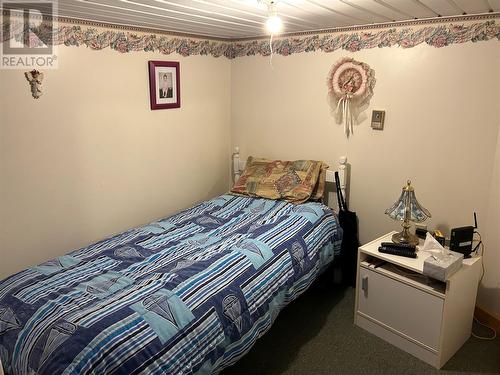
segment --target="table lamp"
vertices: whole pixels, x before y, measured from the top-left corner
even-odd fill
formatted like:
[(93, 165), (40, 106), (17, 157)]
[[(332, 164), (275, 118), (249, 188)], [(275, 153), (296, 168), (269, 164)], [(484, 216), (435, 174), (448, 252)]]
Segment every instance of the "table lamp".
[(417, 245), (419, 241), (417, 236), (409, 232), (410, 225), (410, 221), (415, 222), (422, 222), (431, 217), (430, 213), (427, 209), (420, 205), (416, 198), (415, 193), (410, 180), (408, 180), (406, 186), (402, 187), (402, 192), (398, 200), (389, 208), (384, 212), (394, 220), (403, 221), (402, 225), (403, 229), (402, 231), (393, 235), (391, 240), (395, 243)]

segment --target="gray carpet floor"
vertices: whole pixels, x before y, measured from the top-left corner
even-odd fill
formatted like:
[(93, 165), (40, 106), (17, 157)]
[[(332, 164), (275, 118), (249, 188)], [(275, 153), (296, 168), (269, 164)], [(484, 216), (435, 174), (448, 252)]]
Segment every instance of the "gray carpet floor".
[[(500, 374), (500, 338), (490, 341), (482, 341), (471, 337), (466, 343), (445, 365), (440, 371), (358, 327), (353, 324), (355, 289), (336, 286), (325, 287), (320, 284), (314, 286), (282, 311), (273, 326), (239, 362), (224, 371), (222, 375), (265, 374), (402, 374)], [(488, 331), (481, 331), (481, 327), (474, 328), (485, 336)]]

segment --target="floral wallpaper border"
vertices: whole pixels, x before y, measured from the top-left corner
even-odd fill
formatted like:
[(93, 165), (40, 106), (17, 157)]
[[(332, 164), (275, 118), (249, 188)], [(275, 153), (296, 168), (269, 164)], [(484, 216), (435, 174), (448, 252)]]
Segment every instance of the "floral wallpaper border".
[[(485, 41), (495, 39), (500, 41), (500, 25), (495, 19), (472, 23), (450, 23), (436, 24), (420, 27), (396, 27), (373, 31), (368, 30), (287, 36), (275, 38), (272, 43), (273, 53), (285, 56), (297, 53), (318, 51), (331, 52), (341, 49), (354, 52), (366, 49), (397, 46), (403, 48), (411, 48), (423, 43), (439, 48), (461, 43)], [(268, 56), (272, 53), (268, 39), (240, 41), (225, 41), (191, 38), (193, 37), (155, 34), (138, 34), (126, 31), (100, 30), (93, 27), (83, 27), (79, 25), (62, 25), (53, 29), (40, 29), (50, 45), (83, 46), (96, 50), (110, 48), (122, 53), (137, 51), (154, 51), (167, 55), (175, 52), (183, 56), (198, 55), (208, 55), (233, 59), (238, 57), (255, 55)], [(24, 31), (22, 22), (15, 22), (2, 24), (2, 33), (0, 41), (4, 42), (11, 37), (21, 41)], [(32, 46), (40, 41), (32, 40)]]

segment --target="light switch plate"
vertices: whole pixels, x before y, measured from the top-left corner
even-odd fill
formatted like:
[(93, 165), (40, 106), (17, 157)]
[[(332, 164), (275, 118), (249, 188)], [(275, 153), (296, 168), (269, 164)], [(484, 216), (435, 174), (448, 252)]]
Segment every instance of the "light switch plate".
[(377, 130), (383, 130), (384, 126), (385, 115), (385, 111), (383, 110), (373, 110), (372, 113), (371, 128)]

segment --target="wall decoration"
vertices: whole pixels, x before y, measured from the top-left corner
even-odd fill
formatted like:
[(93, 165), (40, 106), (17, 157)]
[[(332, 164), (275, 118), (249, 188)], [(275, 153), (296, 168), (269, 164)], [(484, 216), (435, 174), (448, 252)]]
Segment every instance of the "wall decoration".
[(41, 86), (44, 76), (45, 75), (37, 70), (33, 70), (29, 72), (25, 72), (24, 74), (30, 85), (31, 93), (34, 99), (39, 99), (42, 94), (43, 94), (41, 90)]
[[(50, 40), (51, 45), (84, 46), (96, 50), (108, 48), (124, 53), (139, 51), (159, 52), (166, 55), (176, 53), (183, 56), (196, 55), (210, 55), (216, 57), (224, 56), (230, 59), (246, 56), (257, 55), (270, 56), (272, 46), (273, 53), (285, 56), (297, 53), (320, 51), (331, 52), (341, 49), (354, 52), (365, 49), (390, 47), (411, 48), (423, 43), (439, 48), (455, 44), (493, 40), (500, 41), (500, 25), (496, 19), (499, 15), (491, 14), (451, 17), (437, 20), (416, 20), (394, 23), (334, 29), (311, 33), (307, 32), (274, 38), (271, 47), (268, 39), (257, 38), (237, 41), (199, 38), (190, 36), (127, 32), (114, 29), (107, 25), (89, 22), (87, 24), (105, 28), (101, 30), (95, 28), (71, 24), (69, 19), (64, 23), (59, 19), (59, 27), (37, 30), (49, 34), (44, 40)], [(4, 42), (9, 38), (23, 41), (24, 24), (22, 20), (3, 22), (0, 42)]]
[(341, 59), (331, 67), (328, 77), (327, 82), (329, 93), (330, 103), (338, 123), (343, 123), (346, 137), (349, 137), (353, 132), (353, 126), (354, 122), (358, 116), (361, 106), (367, 104), (372, 96), (375, 83), (375, 72), (365, 63), (359, 62), (351, 58), (346, 57)]
[(152, 110), (160, 109), (179, 108), (180, 106), (180, 66), (179, 62), (163, 61), (149, 61), (149, 73), (150, 95), (150, 104)]
[[(287, 36), (280, 38), (275, 38), (272, 45), (273, 53), (285, 56), (293, 54), (319, 51), (326, 52), (333, 52), (337, 50), (346, 50), (350, 52), (355, 52), (366, 49), (391, 47), (412, 48), (423, 43), (438, 48), (446, 47), (455, 44), (493, 40), (500, 41), (500, 24), (491, 19), (490, 21), (464, 24), (449, 23), (419, 27), (393, 27), (389, 24), (384, 26), (388, 27), (380, 30), (360, 30), (356, 28), (352, 30), (320, 33), (306, 33), (296, 36)], [(230, 58), (254, 55), (270, 56), (269, 40), (250, 40), (248, 41), (234, 41)]]

